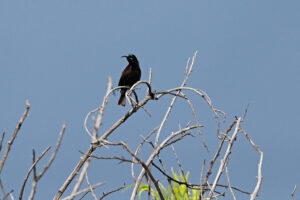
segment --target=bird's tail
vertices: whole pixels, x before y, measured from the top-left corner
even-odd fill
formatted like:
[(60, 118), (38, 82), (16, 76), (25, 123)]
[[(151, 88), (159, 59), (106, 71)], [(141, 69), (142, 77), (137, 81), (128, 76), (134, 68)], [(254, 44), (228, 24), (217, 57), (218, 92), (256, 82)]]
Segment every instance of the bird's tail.
[(125, 93), (127, 91), (121, 90), (121, 95), (118, 102), (118, 105), (125, 106), (126, 102)]

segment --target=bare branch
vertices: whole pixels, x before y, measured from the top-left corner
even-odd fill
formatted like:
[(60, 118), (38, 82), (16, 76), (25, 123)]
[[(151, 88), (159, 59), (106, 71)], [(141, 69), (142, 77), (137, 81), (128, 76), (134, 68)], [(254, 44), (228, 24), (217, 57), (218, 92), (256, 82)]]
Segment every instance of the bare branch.
[[(209, 178), (212, 173), (212, 169), (215, 162), (219, 156), (220, 153), (226, 138), (224, 135), (221, 141), (215, 154), (213, 159), (210, 162), (210, 164), (206, 175), (206, 179), (205, 179), (204, 183), (207, 183)], [(231, 131), (233, 127), (236, 123), (238, 121), (234, 120), (233, 122), (227, 130), (226, 129), (225, 135), (226, 135)]]
[(101, 124), (102, 119), (105, 106), (107, 105), (109, 96), (112, 86), (112, 81), (111, 77), (108, 77), (108, 82), (107, 91), (104, 99), (103, 100), (102, 105), (100, 107), (99, 113), (96, 120), (94, 127), (93, 138), (92, 142), (95, 142), (97, 140), (98, 136), (98, 130)]
[(105, 199), (103, 198), (113, 193), (121, 190), (125, 188), (126, 187), (124, 183), (124, 185), (116, 189), (106, 193), (103, 193), (103, 196), (99, 198), (101, 199), (98, 200), (100, 200)]
[(291, 194), (291, 199), (294, 200), (294, 196), (296, 191), (297, 185), (295, 185), (293, 190)]
[[(108, 102), (109, 96), (113, 90), (112, 89), (112, 80), (110, 76), (109, 75), (108, 80), (107, 91), (105, 96), (103, 99), (102, 105), (98, 108), (88, 113), (88, 114), (85, 119), (84, 124), (84, 126), (88, 134), (90, 135), (92, 144), (93, 143), (96, 142), (98, 137), (98, 131), (101, 125), (104, 109), (106, 106)], [(73, 194), (76, 193), (79, 189), (90, 165), (91, 160), (89, 157), (86, 162), (75, 185), (72, 192)], [(99, 112), (96, 120), (94, 124), (93, 135), (90, 133), (87, 127), (86, 123), (87, 123), (88, 116), (94, 112), (98, 111), (99, 109)]]
[(257, 180), (258, 178), (256, 186), (254, 190), (251, 194), (250, 196), (250, 200), (254, 200), (258, 194), (259, 191), (261, 186), (262, 180), (263, 179), (262, 176), (261, 168), (262, 168), (263, 157), (263, 153), (253, 141), (250, 137), (245, 131), (241, 126), (240, 129), (243, 133), (247, 139), (251, 144), (254, 149), (260, 154), (260, 160), (258, 166), (258, 173)]
[[(179, 87), (172, 89), (166, 91), (166, 93), (170, 93), (174, 91), (178, 91), (177, 92), (176, 94), (181, 92), (181, 90), (187, 90), (192, 91), (199, 95), (200, 96), (205, 100), (212, 110), (214, 114), (216, 119), (218, 119), (219, 118), (218, 113), (222, 113), (225, 117), (225, 113), (224, 112), (219, 110), (214, 107), (208, 95), (203, 91), (199, 89), (195, 89), (195, 88), (180, 86), (182, 87)], [(157, 96), (157, 99), (161, 98), (164, 94), (161, 94)], [(173, 100), (175, 97), (177, 96), (173, 97)]]
[[(61, 200), (70, 200), (79, 195), (83, 193), (91, 191), (90, 190), (90, 188), (88, 187), (86, 188), (81, 190), (73, 194), (71, 194), (71, 195), (64, 198)], [(105, 182), (102, 182), (92, 185), (92, 188), (95, 189), (95, 188), (104, 184), (105, 184)]]
[[(149, 157), (146, 163), (145, 162), (146, 166), (149, 166), (150, 164), (156, 156), (165, 146), (171, 139), (183, 133), (192, 129), (194, 129), (200, 127), (200, 125), (196, 125), (194, 126), (187, 127), (169, 135), (164, 141), (157, 146)], [(145, 169), (143, 168), (138, 177), (133, 190), (131, 196), (130, 200), (134, 200), (136, 196), (138, 188), (145, 173)]]
[[(120, 160), (119, 164), (120, 163), (125, 162), (133, 163), (137, 164), (138, 163), (132, 160), (128, 159), (127, 159), (122, 156), (120, 157), (115, 156), (109, 157), (105, 157), (92, 155), (89, 157), (97, 159), (110, 160)], [(84, 154), (81, 150), (80, 153)]]
[(231, 139), (227, 147), (227, 149), (223, 158), (221, 161), (219, 168), (219, 169), (216, 176), (210, 191), (209, 195), (208, 196), (210, 200), (213, 197), (215, 189), (220, 177), (223, 172), (224, 168), (225, 167), (229, 157), (230, 152), (231, 154), (231, 149), (232, 147), (238, 132), (240, 126), (241, 118), (238, 118), (236, 125), (236, 127)]
[(8, 195), (6, 194), (4, 186), (0, 177), (0, 187), (4, 197)]
[[(155, 142), (155, 146), (159, 145), (158, 144), (159, 137), (162, 129), (171, 111), (176, 99), (177, 99), (177, 96), (174, 96), (172, 100), (160, 125), (156, 136)], [(188, 69), (189, 61), (190, 60), (188, 60), (186, 68), (186, 75), (184, 80), (181, 85), (181, 87), (183, 87), (185, 86), (188, 79), (192, 71), (194, 64), (194, 62), (196, 58), (198, 52), (196, 51), (192, 59), (192, 61), (189, 68)], [(180, 90), (178, 90), (176, 94), (180, 94)]]
[(13, 195), (12, 197), (12, 193), (15, 191), (13, 190), (10, 191), (10, 192), (6, 194), (3, 198), (3, 200), (7, 200), (8, 196), (10, 196), (12, 200), (14, 200)]
[(22, 186), (21, 189), (19, 196), (19, 200), (22, 200), (23, 192), (27, 181), (30, 174), (33, 169), (44, 155), (49, 151), (51, 147), (50, 146), (46, 148), (38, 158), (32, 165), (28, 171), (26, 175)]
[[(189, 105), (194, 117), (196, 124), (200, 124), (193, 105), (191, 102), (183, 92), (181, 90), (181, 92), (184, 96), (185, 97), (187, 102)], [(205, 142), (204, 138), (201, 132), (200, 128), (196, 129), (198, 130), (198, 133), (201, 139), (203, 145), (208, 152), (208, 147)]]
[[(34, 194), (35, 196), (37, 184), (38, 182), (50, 167), (56, 156), (61, 144), (63, 136), (65, 132), (66, 126), (66, 122), (64, 122), (62, 126), (62, 128), (59, 134), (59, 137), (54, 150), (48, 162), (44, 167), (42, 171), (41, 171), (39, 175), (36, 174), (36, 169), (35, 165), (33, 169), (34, 175), (34, 180), (32, 184), (32, 187), (31, 192), (28, 199), (32, 200), (33, 198), (34, 200)], [(33, 164), (35, 161), (35, 153), (33, 149)]]
[(95, 200), (97, 200), (97, 197), (92, 186), (89, 181), (87, 173), (85, 173), (85, 177), (90, 191), (94, 199)]
[[(89, 149), (85, 154), (80, 160), (74, 169), (61, 187), (53, 199), (57, 200), (61, 197), (64, 192), (74, 178), (76, 176), (83, 165), (90, 157), (95, 150), (97, 148), (103, 146), (103, 141), (105, 141), (108, 136), (123, 123), (133, 114), (138, 111), (140, 107), (144, 105), (152, 98), (149, 95), (145, 97), (143, 101), (139, 102), (136, 106), (129, 111), (111, 127), (94, 143), (91, 145)], [(109, 94), (114, 90), (117, 88), (113, 88), (109, 93)]]
[(25, 111), (18, 123), (10, 140), (11, 141), (9, 141), (2, 158), (0, 164), (0, 174), (1, 174), (4, 164), (7, 158), (9, 152), (13, 143), (16, 138), (19, 131), (24, 121), (28, 115), (29, 109), (30, 109), (30, 105), (27, 99), (26, 101), (26, 106)]
[(228, 184), (228, 187), (234, 200), (236, 200), (236, 198), (234, 194), (233, 190), (231, 186), (229, 175), (228, 169), (227, 166), (225, 168), (226, 176)]
[(3, 131), (0, 143), (0, 152), (2, 149), (2, 147), (5, 135), (5, 131), (4, 133)]
[(121, 142), (122, 145), (124, 149), (140, 163), (145, 171), (146, 171), (149, 176), (151, 180), (154, 184), (156, 189), (157, 190), (161, 200), (164, 200), (163, 194), (162, 193), (158, 184), (158, 183), (157, 179), (156, 181), (149, 169), (148, 165), (147, 165), (131, 151), (127, 145), (123, 142)]
[[(149, 138), (156, 132), (157, 128), (157, 127), (153, 129), (146, 137), (147, 138), (143, 138), (143, 141), (140, 143), (135, 152), (136, 157), (137, 156), (143, 145), (148, 139)], [(134, 162), (132, 163), (131, 167), (131, 171), (133, 180), (136, 181), (136, 179), (134, 173)], [(133, 160), (131, 161), (133, 161), (135, 160), (133, 156)]]

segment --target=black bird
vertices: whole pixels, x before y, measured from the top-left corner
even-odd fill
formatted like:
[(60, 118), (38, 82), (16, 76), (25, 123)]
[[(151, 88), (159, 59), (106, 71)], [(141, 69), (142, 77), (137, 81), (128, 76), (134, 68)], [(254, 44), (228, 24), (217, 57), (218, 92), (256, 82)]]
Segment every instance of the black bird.
[[(129, 56), (123, 56), (121, 57), (125, 57), (129, 63), (122, 73), (121, 77), (120, 78), (118, 86), (126, 86), (130, 87), (140, 80), (141, 75), (141, 71), (139, 65), (139, 63), (135, 55), (131, 54), (127, 55)], [(120, 105), (125, 106), (126, 101), (125, 94), (128, 89), (126, 88), (124, 88), (120, 90), (121, 95), (117, 105)]]

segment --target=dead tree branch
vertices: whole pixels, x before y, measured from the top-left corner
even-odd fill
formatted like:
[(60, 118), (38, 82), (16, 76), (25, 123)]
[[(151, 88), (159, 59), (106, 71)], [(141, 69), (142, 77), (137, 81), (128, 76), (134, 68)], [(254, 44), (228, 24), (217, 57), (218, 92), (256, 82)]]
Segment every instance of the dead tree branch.
[(18, 123), (10, 140), (9, 141), (2, 158), (0, 164), (0, 174), (1, 174), (3, 167), (7, 158), (9, 152), (13, 143), (16, 138), (19, 131), (24, 121), (28, 115), (29, 109), (30, 109), (30, 105), (27, 99), (26, 102), (26, 106), (25, 111)]
[[(33, 169), (34, 175), (32, 186), (32, 188), (28, 199), (33, 200), (35, 195), (36, 191), (37, 184), (38, 182), (50, 167), (55, 158), (60, 147), (63, 136), (65, 132), (66, 126), (66, 122), (64, 122), (62, 126), (62, 128), (59, 134), (59, 136), (58, 140), (56, 144), (56, 146), (51, 156), (51, 157), (48, 162), (44, 167), (42, 171), (41, 171), (39, 175), (36, 174), (36, 168), (34, 165)], [(35, 162), (35, 158), (32, 160), (34, 160), (33, 163)]]
[(22, 198), (25, 186), (27, 181), (30, 174), (33, 169), (44, 155), (49, 151), (51, 147), (50, 146), (46, 148), (38, 158), (32, 165), (28, 171), (26, 175), (22, 186), (21, 189), (19, 196), (19, 200), (22, 200)]

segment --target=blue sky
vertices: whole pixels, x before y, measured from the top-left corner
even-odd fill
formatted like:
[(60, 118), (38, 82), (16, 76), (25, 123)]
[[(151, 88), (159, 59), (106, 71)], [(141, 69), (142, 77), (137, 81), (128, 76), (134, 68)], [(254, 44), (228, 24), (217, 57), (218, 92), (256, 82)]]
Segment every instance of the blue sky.
[[(10, 153), (6, 165), (2, 173), (2, 178), (7, 190), (14, 189), (16, 198), (25, 175), (31, 164), (31, 152), (34, 147), (39, 154), (46, 146), (55, 144), (62, 124), (65, 120), (68, 125), (61, 149), (52, 167), (38, 185), (37, 199), (51, 199), (75, 165), (81, 155), (78, 150), (87, 150), (90, 141), (83, 128), (84, 117), (91, 110), (99, 106), (105, 93), (108, 75), (112, 77), (115, 87), (121, 73), (127, 62), (119, 56), (133, 52), (140, 61), (142, 72), (142, 79), (147, 79), (149, 67), (153, 69), (153, 89), (161, 91), (179, 86), (183, 79), (186, 61), (196, 50), (199, 52), (193, 73), (188, 83), (189, 86), (202, 89), (209, 95), (216, 107), (227, 113), (228, 121), (222, 128), (226, 128), (233, 118), (242, 114), (247, 104), (251, 105), (243, 126), (264, 153), (263, 174), (264, 179), (258, 199), (288, 199), (295, 183), (300, 184), (299, 109), (300, 39), (299, 13), (300, 5), (299, 1), (257, 1), (177, 1), (76, 1), (62, 0), (44, 1), (16, 1), (2, 0), (0, 4), (0, 132), (6, 131), (6, 144), (24, 110), (26, 98), (31, 104), (32, 108)], [(229, 170), (232, 177), (232, 184), (249, 191), (253, 190), (256, 179), (258, 156), (241, 135), (239, 141), (233, 149)], [(125, 140), (134, 150), (140, 141), (139, 135), (148, 133), (151, 129), (159, 124), (170, 98), (166, 98), (159, 102), (151, 102), (146, 106), (154, 117), (150, 118), (141, 110), (110, 138), (114, 141)], [(89, 171), (91, 182), (106, 181), (106, 185), (96, 190), (99, 194), (124, 183), (131, 184), (128, 164), (118, 164), (114, 161), (95, 161)], [(195, 182), (199, 180), (199, 169), (206, 155), (199, 138), (190, 138), (175, 146), (181, 159), (185, 170), (191, 172), (191, 181)], [(202, 131), (212, 153), (216, 146), (215, 123), (213, 117), (206, 104), (194, 95), (190, 94), (196, 107), (200, 122), (205, 126)], [(100, 133), (104, 131), (130, 108), (121, 108), (117, 106), (118, 95), (111, 96)], [(165, 131), (177, 130), (179, 121), (183, 124), (192, 119), (191, 113), (186, 112), (187, 106), (183, 101), (179, 101)], [(126, 155), (122, 150), (117, 149), (101, 150), (96, 153), (115, 153)], [(173, 157), (171, 157), (167, 167), (177, 167)], [(25, 198), (30, 189), (29, 184), (25, 193)], [(124, 199), (129, 195), (124, 191)], [(168, 158), (168, 151), (164, 155)]]

